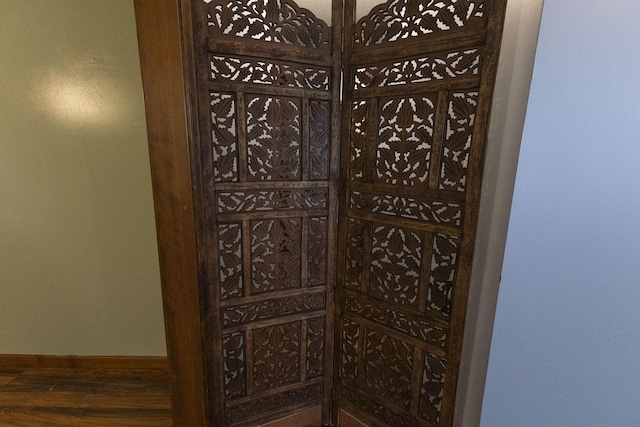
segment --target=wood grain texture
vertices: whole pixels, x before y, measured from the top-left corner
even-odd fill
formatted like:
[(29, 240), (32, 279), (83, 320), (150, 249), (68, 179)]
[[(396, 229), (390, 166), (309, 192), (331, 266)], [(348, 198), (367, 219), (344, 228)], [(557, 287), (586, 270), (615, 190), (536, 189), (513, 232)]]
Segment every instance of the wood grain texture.
[(139, 357), (117, 356), (67, 356), (45, 355), (14, 354), (16, 355), (0, 355), (0, 366), (4, 368), (62, 368), (66, 369), (75, 368), (93, 368), (116, 369), (162, 369), (167, 370), (169, 366), (168, 361), (166, 357), (149, 357), (143, 356)]
[(71, 369), (51, 368), (0, 368), (0, 426), (23, 427), (112, 427), (120, 426), (143, 427), (172, 427), (169, 377), (167, 369), (118, 369), (76, 368)]
[(190, 162), (189, 143), (191, 136), (189, 91), (187, 87), (189, 80), (183, 53), (181, 2), (177, 0), (135, 0), (135, 7), (145, 99), (151, 168), (159, 252), (168, 358), (170, 365), (174, 423), (181, 426), (200, 427), (205, 425), (204, 390), (198, 286), (198, 265)]

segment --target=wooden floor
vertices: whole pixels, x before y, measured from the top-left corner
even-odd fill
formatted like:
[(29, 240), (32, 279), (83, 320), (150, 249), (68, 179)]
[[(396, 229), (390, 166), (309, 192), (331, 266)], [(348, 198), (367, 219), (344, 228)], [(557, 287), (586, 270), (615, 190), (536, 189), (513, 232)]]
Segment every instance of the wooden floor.
[(160, 369), (86, 369), (76, 368), (70, 369), (48, 368), (0, 368), (0, 427), (171, 427), (170, 398), (169, 381), (167, 371)]

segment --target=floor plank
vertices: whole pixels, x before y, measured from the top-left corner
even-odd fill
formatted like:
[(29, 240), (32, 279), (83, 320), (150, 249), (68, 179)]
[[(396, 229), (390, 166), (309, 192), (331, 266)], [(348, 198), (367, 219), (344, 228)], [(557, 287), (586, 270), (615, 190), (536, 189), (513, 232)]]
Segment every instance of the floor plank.
[(137, 427), (172, 427), (171, 416), (169, 381), (167, 371), (162, 369), (108, 369), (0, 368), (0, 427), (120, 427), (124, 426)]

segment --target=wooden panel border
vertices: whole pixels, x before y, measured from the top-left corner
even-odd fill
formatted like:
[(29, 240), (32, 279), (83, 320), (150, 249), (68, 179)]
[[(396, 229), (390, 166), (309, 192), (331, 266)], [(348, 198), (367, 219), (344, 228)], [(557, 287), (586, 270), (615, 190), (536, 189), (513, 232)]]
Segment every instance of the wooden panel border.
[(164, 357), (130, 356), (69, 356), (47, 355), (15, 354), (8, 354), (6, 355), (0, 355), (0, 367), (7, 368), (49, 368), (72, 369), (76, 368), (83, 369), (145, 369), (168, 370), (169, 366), (168, 359)]
[(198, 259), (189, 146), (193, 129), (189, 96), (191, 77), (187, 55), (182, 35), (184, 23), (190, 19), (185, 2), (178, 0), (134, 0), (146, 111), (150, 158), (159, 252), (168, 361), (170, 366), (173, 423), (177, 426), (204, 427), (206, 420), (200, 314), (198, 303)]

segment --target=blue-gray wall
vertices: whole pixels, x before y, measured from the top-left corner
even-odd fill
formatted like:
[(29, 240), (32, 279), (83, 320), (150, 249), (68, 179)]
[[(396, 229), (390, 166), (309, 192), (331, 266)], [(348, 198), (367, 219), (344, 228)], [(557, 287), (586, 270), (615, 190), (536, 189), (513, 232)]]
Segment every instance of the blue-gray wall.
[(640, 80), (640, 3), (630, 0), (545, 0), (545, 4), (516, 183), (483, 407), (482, 427), (639, 427), (640, 421)]

